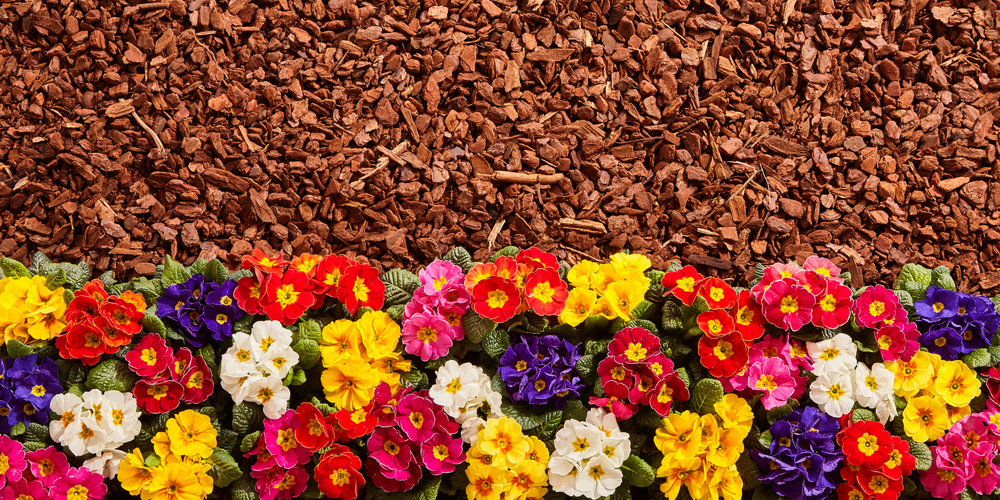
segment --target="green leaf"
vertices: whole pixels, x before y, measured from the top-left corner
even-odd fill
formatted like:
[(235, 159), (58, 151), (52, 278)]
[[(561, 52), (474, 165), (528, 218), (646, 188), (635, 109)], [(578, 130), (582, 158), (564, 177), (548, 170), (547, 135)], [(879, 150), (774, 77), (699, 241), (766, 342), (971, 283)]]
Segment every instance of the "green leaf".
[(31, 260), (32, 264), (32, 268), (36, 274), (41, 274), (40, 270), (43, 266), (47, 264), (51, 264), (51, 260), (46, 256), (44, 252), (40, 251), (36, 251), (32, 256)]
[(484, 337), (482, 344), (483, 348), (489, 355), (495, 359), (500, 359), (507, 350), (510, 345), (510, 338), (507, 332), (501, 329), (495, 329)]
[(382, 282), (388, 285), (392, 285), (402, 290), (411, 296), (417, 288), (421, 286), (420, 278), (411, 272), (401, 268), (395, 268), (383, 273), (380, 278)]
[(401, 381), (404, 385), (412, 387), (417, 390), (421, 390), (430, 386), (429, 376), (425, 372), (418, 370), (411, 370), (400, 375)]
[(30, 355), (33, 351), (33, 349), (17, 339), (11, 339), (6, 342), (7, 351), (9, 358), (18, 358)]
[(768, 449), (773, 441), (773, 437), (769, 429), (759, 436), (758, 440), (763, 449)]
[(211, 280), (221, 285), (226, 279), (229, 273), (224, 264), (219, 259), (215, 258), (206, 263), (204, 273), (206, 280)]
[(263, 423), (263, 414), (261, 406), (257, 404), (244, 402), (233, 406), (232, 411), (232, 429), (239, 433), (246, 433), (250, 429), (260, 428)]
[(656, 476), (653, 468), (646, 462), (634, 454), (628, 457), (621, 466), (621, 470), (624, 480), (637, 487), (649, 487), (654, 481)]
[(215, 479), (214, 483), (215, 487), (224, 488), (242, 475), (240, 468), (230, 453), (220, 448), (215, 448), (212, 454), (207, 461), (212, 466), (208, 474)]
[(576, 420), (585, 421), (588, 411), (581, 400), (577, 399), (568, 399), (563, 410), (563, 417), (567, 420)]
[(655, 311), (654, 303), (644, 300), (634, 306), (630, 314), (632, 319), (650, 319), (653, 315)]
[(283, 381), (283, 384), (287, 386), (296, 386), (304, 384), (307, 380), (307, 376), (305, 370), (298, 368), (294, 368), (290, 370), (286, 377)]
[[(749, 450), (745, 450), (737, 460), (736, 464), (738, 472), (743, 481), (743, 490), (745, 491), (763, 486), (771, 488), (760, 484), (758, 478), (761, 473), (760, 469), (756, 463), (752, 458)], [(778, 498), (775, 494), (772, 498), (776, 500)], [(756, 492), (754, 496), (756, 499)]]
[(31, 422), (26, 425), (25, 441), (33, 441), (41, 443), (47, 443), (50, 435), (48, 427), (34, 422)]
[(903, 266), (897, 277), (894, 289), (907, 291), (915, 301), (923, 300), (926, 293), (926, 289), (932, 284), (933, 274), (931, 270), (921, 265), (914, 263), (908, 263)]
[(36, 451), (47, 447), (48, 445), (47, 443), (43, 443), (35, 441), (27, 441), (23, 443), (24, 450), (26, 453)]
[(384, 305), (388, 307), (396, 305), (405, 304), (411, 300), (412, 296), (403, 290), (391, 284), (385, 284), (385, 300)]
[(786, 415), (790, 414), (795, 408), (791, 404), (787, 404), (782, 406), (777, 407), (767, 410), (767, 419), (770, 424), (772, 424)]
[(680, 306), (676, 303), (668, 300), (663, 304), (661, 318), (661, 325), (665, 331), (680, 331), (683, 327), (683, 315)]
[(705, 414), (714, 413), (714, 405), (724, 397), (724, 390), (721, 383), (717, 380), (712, 378), (706, 378), (696, 382), (691, 393), (690, 404), (690, 410), (700, 414)]
[(491, 332), (496, 329), (497, 323), (487, 318), (482, 317), (471, 310), (462, 315), (462, 323), (466, 338), (472, 342), (478, 344)]
[(187, 268), (190, 274), (204, 274), (207, 262), (206, 260), (199, 258)]
[(913, 308), (914, 304), (914, 300), (907, 290), (894, 290), (894, 292), (898, 298), (900, 303), (904, 307), (909, 308)]
[(299, 361), (297, 366), (304, 369), (309, 369), (313, 367), (320, 358), (320, 352), (319, 345), (316, 341), (306, 338), (300, 340), (291, 347), (299, 356)]
[(88, 375), (86, 385), (88, 389), (98, 389), (104, 392), (114, 390), (126, 393), (132, 390), (139, 377), (130, 369), (125, 361), (113, 358), (101, 362), (92, 369)]
[(589, 354), (594, 355), (608, 352), (608, 347), (611, 341), (607, 340), (591, 341), (589, 340), (584, 343), (584, 354)]
[(401, 323), (405, 312), (405, 304), (396, 304), (398, 305), (389, 306), (386, 311), (397, 323)]
[(967, 354), (960, 359), (973, 369), (989, 367), (993, 365), (993, 358), (990, 353), (990, 351), (985, 348), (979, 348)]
[(31, 274), (27, 268), (27, 267), (18, 261), (7, 257), (0, 257), (0, 271), (2, 271), (4, 277), (14, 278), (21, 277), (31, 277)]
[(217, 440), (217, 446), (226, 451), (232, 453), (234, 447), (238, 438), (238, 435), (234, 430), (223, 428), (218, 431)]
[(18, 436), (23, 435), (26, 431), (26, 427), (23, 422), (19, 422), (13, 426), (9, 432), (10, 436)]
[(922, 471), (930, 469), (933, 462), (933, 456), (927, 444), (920, 442), (913, 441), (912, 439), (907, 437), (906, 440), (909, 444), (910, 448), (909, 450), (911, 455), (916, 459), (915, 470)]
[(62, 269), (58, 269), (55, 273), (51, 273), (46, 276), (46, 280), (45, 285), (49, 290), (56, 290), (61, 287), (67, 282), (67, 278), (65, 273)]
[(593, 372), (594, 362), (594, 355), (590, 354), (587, 354), (580, 357), (577, 361), (575, 367), (577, 372), (581, 377), (586, 378), (590, 376)]
[(516, 257), (520, 250), (517, 246), (507, 246), (502, 248), (492, 255), (490, 259), (491, 262), (495, 262), (498, 258), (503, 256), (510, 257)]
[(521, 426), (524, 431), (534, 429), (542, 425), (545, 421), (542, 415), (533, 410), (508, 401), (502, 404), (501, 409), (503, 414), (513, 419)]
[(859, 408), (854, 410), (851, 417), (852, 423), (856, 423), (862, 421), (879, 421), (875, 415), (871, 410), (864, 408)]
[(145, 328), (146, 329), (151, 332), (162, 336), (166, 335), (166, 327), (163, 321), (159, 317), (154, 314), (147, 313), (143, 318), (142, 323)]
[(167, 285), (171, 285), (185, 282), (191, 277), (191, 273), (181, 264), (173, 259), (167, 254), (164, 259), (164, 264), (162, 276), (162, 281)]
[(655, 335), (659, 335), (659, 331), (654, 322), (644, 319), (632, 319), (625, 323), (625, 327), (634, 328), (641, 328)]
[(259, 500), (255, 487), (255, 481), (245, 474), (233, 482), (230, 491), (233, 500)]
[(261, 434), (260, 429), (254, 432), (245, 436), (244, 437), (241, 442), (240, 449), (241, 453), (245, 454), (251, 451), (257, 444)]
[(464, 273), (468, 273), (473, 265), (471, 256), (467, 250), (462, 247), (455, 247), (444, 256), (443, 259), (451, 262), (459, 266)]
[(956, 285), (954, 279), (952, 278), (950, 269), (944, 266), (938, 266), (933, 270), (930, 285), (934, 285), (949, 290), (956, 291)]

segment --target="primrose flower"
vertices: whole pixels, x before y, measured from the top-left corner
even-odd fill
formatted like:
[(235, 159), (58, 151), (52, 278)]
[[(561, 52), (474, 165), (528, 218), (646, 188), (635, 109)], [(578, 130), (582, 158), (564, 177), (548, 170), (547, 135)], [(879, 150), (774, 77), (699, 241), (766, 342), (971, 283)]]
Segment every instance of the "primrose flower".
[(844, 371), (828, 371), (820, 373), (810, 386), (810, 397), (818, 405), (819, 409), (833, 417), (838, 418), (851, 411), (854, 403), (852, 373), (847, 370)]
[(385, 300), (385, 285), (379, 278), (378, 271), (369, 265), (360, 263), (347, 268), (338, 283), (337, 299), (345, 306), (350, 314), (354, 315), (359, 307), (368, 307), (375, 310), (381, 309)]
[(764, 328), (766, 321), (760, 307), (754, 299), (752, 293), (748, 290), (741, 290), (737, 295), (736, 304), (732, 311), (736, 330), (742, 337), (745, 341), (750, 342), (759, 338), (764, 334)]
[(854, 312), (858, 324), (863, 327), (872, 328), (881, 322), (892, 317), (894, 313), (899, 306), (899, 301), (894, 292), (880, 285), (869, 287), (862, 291), (854, 305)]
[(925, 299), (915, 302), (914, 307), (917, 313), (924, 320), (930, 322), (952, 318), (958, 313), (960, 295), (957, 292), (932, 285), (926, 291)]
[(479, 315), (499, 323), (509, 320), (516, 314), (521, 303), (520, 293), (514, 281), (495, 276), (479, 281), (472, 290), (472, 308)]
[(810, 342), (806, 343), (808, 353), (813, 362), (813, 373), (820, 375), (826, 373), (842, 373), (853, 369), (857, 363), (857, 347), (849, 335), (841, 333), (829, 339), (816, 343)]
[(930, 396), (922, 396), (910, 399), (903, 412), (904, 422), (904, 429), (907, 435), (912, 437), (914, 441), (921, 442), (936, 440), (944, 434), (950, 425), (947, 413), (943, 405)]
[(968, 405), (973, 399), (981, 394), (981, 385), (976, 374), (966, 363), (959, 361), (952, 361), (944, 363), (938, 370), (935, 377), (934, 388), (936, 393), (941, 395), (945, 402), (953, 406), (959, 407)]
[(559, 316), (560, 323), (568, 324), (575, 327), (580, 325), (588, 318), (593, 315), (598, 297), (596, 292), (592, 290), (584, 288), (575, 288), (568, 292), (566, 300), (565, 306)]
[(542, 268), (532, 273), (525, 282), (524, 297), (527, 304), (534, 312), (542, 316), (557, 315), (563, 310), (568, 295), (566, 283), (560, 278), (557, 270), (549, 268)]
[(403, 323), (402, 332), (402, 339), (408, 353), (418, 356), (425, 362), (446, 355), (453, 343), (453, 329), (441, 316), (422, 313), (418, 313), (411, 316)]
[(773, 282), (762, 295), (762, 311), (768, 322), (782, 329), (797, 331), (811, 320), (811, 312), (816, 302), (816, 298), (792, 278), (785, 278)]
[(852, 293), (850, 288), (832, 279), (826, 282), (824, 287), (817, 295), (816, 303), (811, 312), (813, 324), (821, 328), (834, 329), (846, 324), (850, 317), (852, 302)]
[(421, 287), (425, 294), (430, 297), (436, 297), (444, 289), (450, 285), (464, 283), (465, 277), (460, 267), (451, 262), (443, 260), (436, 260), (418, 273), (421, 283)]
[(708, 304), (710, 309), (728, 309), (735, 305), (737, 295), (735, 291), (729, 284), (718, 278), (707, 278), (702, 283), (698, 290), (698, 294), (705, 299)]
[(807, 258), (803, 265), (803, 269), (807, 271), (812, 271), (826, 278), (837, 278), (842, 270), (831, 261), (827, 259), (813, 255)]
[(748, 372), (747, 388), (764, 393), (761, 401), (766, 409), (770, 409), (784, 405), (795, 391), (795, 382), (785, 362), (778, 358), (767, 358), (752, 365)]
[(665, 273), (661, 280), (661, 284), (667, 290), (667, 295), (672, 294), (685, 304), (689, 306), (693, 304), (704, 277), (697, 272), (692, 266), (685, 266), (679, 270)]

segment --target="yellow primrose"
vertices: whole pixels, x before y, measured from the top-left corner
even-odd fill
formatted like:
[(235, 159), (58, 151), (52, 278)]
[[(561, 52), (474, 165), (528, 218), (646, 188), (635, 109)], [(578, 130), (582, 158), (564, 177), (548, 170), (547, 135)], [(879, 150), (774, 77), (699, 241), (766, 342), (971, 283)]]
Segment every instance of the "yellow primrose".
[(619, 280), (640, 282), (645, 281), (648, 283), (649, 279), (643, 274), (652, 266), (650, 259), (644, 255), (638, 254), (628, 254), (621, 252), (615, 254), (610, 257), (611, 265), (617, 275)]
[(731, 393), (725, 395), (721, 400), (715, 403), (714, 408), (721, 421), (722, 428), (745, 428), (748, 432), (752, 424), (753, 418), (753, 414), (752, 410), (745, 400), (736, 395)]
[(371, 401), (375, 387), (379, 381), (378, 374), (368, 363), (357, 360), (345, 358), (335, 365), (324, 370), (321, 380), (326, 397), (331, 402), (339, 409), (347, 409), (352, 411), (365, 406)]
[(644, 299), (644, 292), (629, 283), (623, 282), (613, 282), (606, 287), (605, 292), (605, 297), (614, 316), (622, 319), (626, 321), (631, 319), (630, 314), (633, 308)]
[(663, 419), (663, 427), (657, 429), (654, 438), (654, 444), (664, 455), (675, 454), (678, 459), (684, 459), (696, 456), (700, 448), (702, 438), (701, 427), (702, 423), (699, 415), (688, 411), (681, 413), (672, 413)]
[(926, 388), (930, 382), (933, 374), (931, 365), (932, 359), (925, 351), (919, 351), (908, 361), (897, 360), (885, 362), (885, 367), (894, 374), (893, 388), (897, 395), (908, 398), (914, 396), (922, 389)]
[(934, 384), (934, 390), (950, 405), (958, 407), (965, 406), (981, 393), (981, 385), (975, 372), (965, 363), (961, 361), (949, 361), (944, 363), (936, 373)]
[(594, 283), (600, 279), (598, 274), (599, 266), (598, 264), (589, 260), (584, 260), (571, 268), (566, 277), (569, 284), (576, 288), (591, 289)]
[(699, 498), (701, 491), (706, 479), (704, 466), (701, 459), (697, 457), (682, 458), (672, 453), (664, 456), (663, 461), (657, 471), (657, 477), (665, 478), (664, 483), (660, 485), (661, 490), (669, 500), (675, 500), (679, 494), (681, 486), (687, 486), (692, 498)]
[(376, 359), (388, 356), (395, 350), (401, 337), (401, 328), (392, 318), (389, 314), (381, 311), (368, 311), (356, 322), (366, 354), (372, 359)]
[(594, 314), (594, 310), (598, 299), (596, 292), (592, 290), (584, 288), (574, 288), (568, 294), (564, 308), (558, 317), (560, 322), (574, 327), (580, 325), (589, 317)]
[(477, 444), (483, 452), (493, 456), (493, 466), (498, 467), (511, 467), (522, 461), (531, 449), (531, 442), (522, 432), (521, 426), (511, 418), (507, 417), (487, 420), (486, 428), (480, 431)]
[(920, 396), (910, 400), (903, 412), (905, 433), (916, 441), (923, 442), (936, 440), (944, 434), (950, 425), (950, 420), (943, 405), (928, 396)]
[(328, 324), (323, 328), (320, 344), (320, 349), (324, 367), (329, 367), (336, 363), (343, 356), (358, 359), (362, 359), (360, 332), (352, 321), (348, 319), (339, 319)]

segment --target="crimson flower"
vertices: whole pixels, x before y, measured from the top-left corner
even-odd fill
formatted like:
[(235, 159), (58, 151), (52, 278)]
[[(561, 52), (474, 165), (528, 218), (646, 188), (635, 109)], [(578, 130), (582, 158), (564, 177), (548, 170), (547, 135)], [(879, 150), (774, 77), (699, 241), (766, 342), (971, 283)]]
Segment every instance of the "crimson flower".
[(148, 334), (124, 356), (132, 370), (142, 378), (156, 377), (171, 365), (174, 357), (170, 349), (166, 346), (165, 341), (160, 335)]
[(521, 303), (521, 295), (512, 279), (505, 279), (498, 276), (492, 276), (481, 281), (472, 289), (472, 306), (476, 313), (483, 317), (499, 323), (505, 322), (515, 315)]
[(273, 274), (268, 277), (264, 291), (265, 313), (270, 319), (278, 321), (285, 325), (292, 325), (308, 309), (313, 305), (315, 297), (309, 289), (309, 277), (304, 273), (294, 269), (290, 269), (281, 275)]
[(747, 346), (740, 333), (733, 333), (717, 339), (707, 335), (702, 337), (699, 342), (698, 352), (702, 363), (714, 377), (730, 377), (746, 366), (749, 359)]
[(878, 469), (888, 460), (892, 447), (890, 434), (881, 423), (872, 421), (860, 421), (844, 429), (843, 450), (846, 459), (849, 464), (870, 469)]
[(383, 306), (385, 298), (385, 285), (379, 278), (378, 271), (367, 264), (358, 264), (348, 268), (339, 282), (337, 297), (345, 306), (352, 316), (359, 307), (367, 307), (377, 310)]
[(285, 267), (289, 263), (285, 258), (282, 251), (277, 259), (272, 259), (263, 251), (259, 249), (254, 249), (250, 256), (243, 256), (242, 269), (248, 269), (253, 268), (265, 273), (281, 273)]
[(734, 318), (728, 311), (722, 310), (710, 310), (699, 314), (696, 319), (697, 323), (706, 336), (710, 338), (717, 339), (728, 335), (732, 333), (736, 330)]
[(548, 268), (543, 268), (535, 271), (526, 279), (524, 294), (526, 304), (536, 313), (543, 316), (557, 315), (562, 312), (568, 295), (566, 283), (562, 281), (556, 269)]
[(733, 317), (736, 329), (747, 342), (760, 338), (764, 333), (765, 319), (760, 307), (749, 290), (743, 290), (738, 293), (736, 302), (733, 312)]
[(177, 408), (184, 393), (184, 388), (180, 382), (166, 378), (150, 380), (143, 379), (138, 381), (133, 389), (133, 393), (136, 399), (137, 406), (146, 412), (156, 414), (165, 413)]
[(526, 265), (532, 270), (537, 270), (543, 268), (558, 270), (558, 263), (555, 255), (541, 250), (537, 248), (533, 247), (519, 252), (516, 257), (516, 263)]
[(668, 290), (667, 295), (672, 294), (680, 300), (686, 305), (692, 305), (698, 292), (698, 289), (704, 279), (692, 266), (684, 266), (681, 270), (665, 273), (661, 280), (662, 286)]
[(737, 293), (729, 284), (718, 278), (707, 278), (702, 283), (698, 290), (698, 295), (702, 296), (706, 301), (711, 309), (727, 309), (731, 307), (735, 304)]
[(333, 445), (333, 447), (323, 455), (315, 469), (314, 473), (321, 493), (332, 499), (351, 500), (357, 498), (358, 488), (366, 483), (360, 471), (361, 463), (359, 458), (350, 452), (346, 446)]

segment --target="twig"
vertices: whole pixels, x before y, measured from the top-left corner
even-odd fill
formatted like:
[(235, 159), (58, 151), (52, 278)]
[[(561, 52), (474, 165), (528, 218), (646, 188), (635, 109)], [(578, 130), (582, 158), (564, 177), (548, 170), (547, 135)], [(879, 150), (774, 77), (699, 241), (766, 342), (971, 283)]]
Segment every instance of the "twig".
[(139, 116), (136, 111), (133, 110), (131, 114), (133, 117), (146, 132), (151, 135), (153, 139), (157, 146), (158, 151), (162, 154), (166, 152), (162, 142), (158, 136)]
[(597, 221), (587, 220), (579, 220), (568, 218), (559, 218), (559, 224), (565, 228), (585, 233), (596, 234), (607, 234), (607, 230), (603, 224)]
[(518, 184), (555, 184), (566, 177), (561, 173), (548, 175), (544, 174), (534, 174), (518, 172), (497, 171), (482, 177), (488, 180)]
[(493, 227), (490, 232), (487, 239), (488, 246), (487, 251), (491, 251), (496, 239), (501, 231), (506, 222), (506, 219), (500, 219)]

